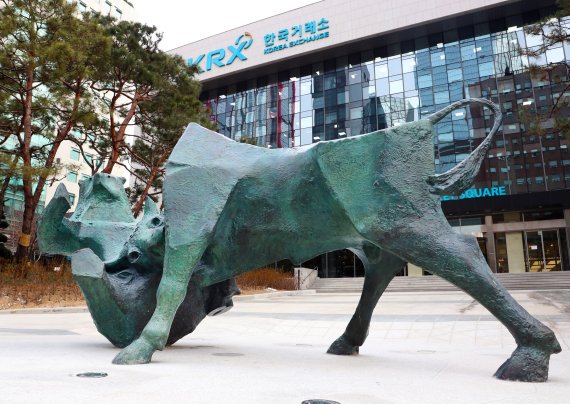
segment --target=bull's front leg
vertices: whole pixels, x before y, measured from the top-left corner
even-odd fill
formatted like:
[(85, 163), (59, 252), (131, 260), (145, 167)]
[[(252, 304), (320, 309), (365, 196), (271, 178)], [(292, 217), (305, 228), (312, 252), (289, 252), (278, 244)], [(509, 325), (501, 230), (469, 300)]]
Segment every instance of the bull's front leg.
[(156, 350), (162, 350), (166, 344), (173, 320), (178, 308), (184, 299), (186, 294), (188, 284), (194, 268), (201, 257), (206, 245), (206, 239), (203, 238), (190, 245), (180, 245), (172, 247), (167, 245), (163, 273), (157, 293), (157, 305), (153, 315), (138, 339), (122, 350), (113, 360), (113, 364), (142, 364), (150, 362), (153, 354)]

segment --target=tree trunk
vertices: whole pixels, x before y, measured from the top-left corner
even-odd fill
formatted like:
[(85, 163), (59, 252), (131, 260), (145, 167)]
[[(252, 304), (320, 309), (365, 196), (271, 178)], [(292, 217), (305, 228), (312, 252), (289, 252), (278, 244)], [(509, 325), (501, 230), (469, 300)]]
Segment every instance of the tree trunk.
[[(22, 156), (24, 163), (24, 174), (23, 178), (24, 198), (24, 212), (20, 238), (17, 246), (16, 257), (20, 261), (28, 256), (31, 242), (35, 215), (43, 190), (47, 181), (47, 173), (40, 176), (34, 190), (30, 172), (32, 165), (30, 149), (32, 133), (31, 124), (31, 117), (32, 105), (30, 96), (28, 109), (28, 101), (26, 97), (26, 111), (24, 121), (24, 136), (25, 140), (22, 149)], [(63, 129), (58, 132), (44, 164), (44, 168), (52, 168), (58, 150), (61, 144), (67, 137), (75, 124), (74, 118), (70, 118), (66, 123)], [(81, 86), (81, 82), (78, 82), (75, 92), (73, 109), (70, 115), (71, 117), (75, 116), (79, 106), (79, 102), (82, 94)], [(29, 128), (26, 123), (29, 115)], [(31, 94), (31, 87), (30, 85), (28, 93)], [(29, 137), (27, 134), (29, 130)]]
[[(112, 150), (111, 155), (108, 161), (106, 167), (102, 171), (102, 173), (111, 174), (113, 168), (120, 156), (120, 152), (122, 145), (124, 141), (126, 130), (131, 121), (135, 114), (137, 108), (138, 102), (138, 97), (139, 96), (135, 95), (132, 102), (128, 112), (123, 120), (120, 125), (115, 137), (112, 136)], [(111, 119), (111, 123), (113, 122)]]
[(152, 170), (148, 180), (145, 188), (143, 192), (132, 209), (133, 214), (136, 218), (138, 216), (143, 206), (149, 191), (156, 176), (160, 168), (164, 162), (170, 154), (171, 150), (170, 150), (162, 154), (159, 160), (155, 166)]
[(20, 153), (23, 163), (24, 168), (23, 177), (24, 203), (24, 209), (22, 226), (16, 252), (16, 259), (20, 261), (24, 260), (28, 255), (31, 238), (32, 225), (35, 213), (33, 205), (32, 177), (31, 172), (32, 167), (31, 154), (30, 150), (32, 137), (32, 107), (33, 85), (33, 76), (34, 70), (33, 66), (28, 66), (26, 73), (26, 93), (24, 103), (23, 125), (24, 141), (20, 148)]

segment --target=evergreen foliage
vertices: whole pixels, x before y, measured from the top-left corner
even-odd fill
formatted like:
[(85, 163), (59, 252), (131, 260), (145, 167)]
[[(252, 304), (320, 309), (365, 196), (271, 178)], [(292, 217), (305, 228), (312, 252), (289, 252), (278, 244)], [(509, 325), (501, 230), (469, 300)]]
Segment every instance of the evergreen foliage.
[[(57, 180), (57, 175), (64, 167), (56, 162), (55, 157), (62, 141), (72, 141), (78, 146), (93, 174), (99, 171), (108, 173), (125, 158), (137, 156), (140, 166), (147, 169), (136, 173), (144, 184), (141, 199), (154, 184), (160, 189), (160, 168), (188, 121), (208, 123), (206, 112), (198, 99), (200, 88), (194, 77), (195, 69), (187, 66), (181, 58), (167, 54), (158, 48), (162, 36), (154, 27), (116, 19), (96, 13), (79, 14), (75, 3), (64, 0), (0, 0), (0, 168), (5, 183), (18, 178), (24, 197), (23, 221), (17, 256), (23, 259), (28, 253), (34, 219), (44, 187), (49, 181)], [(132, 148), (126, 143), (127, 129), (138, 122), (148, 134), (140, 135), (136, 146)], [(85, 152), (88, 148), (99, 154), (96, 159), (88, 159)]]
[(570, 43), (570, 0), (558, 0), (558, 9), (551, 15), (535, 24), (525, 27), (525, 34), (540, 38), (540, 45), (529, 48), (521, 48), (520, 53), (529, 59), (529, 72), (533, 81), (538, 82), (549, 83), (556, 95), (551, 106), (538, 108), (535, 103), (521, 107), (519, 111), (520, 118), (529, 133), (540, 135), (550, 132), (560, 133), (570, 139), (570, 122), (568, 111), (570, 104), (570, 97), (566, 96), (570, 88), (570, 65), (565, 59), (555, 63), (544, 64), (544, 59), (548, 52)]

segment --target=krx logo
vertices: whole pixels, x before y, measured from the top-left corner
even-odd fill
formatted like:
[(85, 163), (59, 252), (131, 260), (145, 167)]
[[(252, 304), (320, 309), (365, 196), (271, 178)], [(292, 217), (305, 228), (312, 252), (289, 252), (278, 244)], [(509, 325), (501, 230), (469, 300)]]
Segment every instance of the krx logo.
[(237, 59), (244, 61), (248, 59), (242, 52), (250, 47), (253, 41), (252, 35), (248, 32), (247, 32), (239, 36), (235, 42), (235, 45), (231, 45), (227, 47), (230, 55), (226, 62), (224, 59), (227, 56), (226, 49), (222, 48), (211, 51), (206, 54), (199, 55), (196, 59), (188, 58), (188, 65), (197, 65), (200, 73), (205, 71), (204, 70), (200, 64), (205, 58), (206, 60), (205, 72), (206, 71), (210, 71), (214, 65), (221, 67), (232, 64)]

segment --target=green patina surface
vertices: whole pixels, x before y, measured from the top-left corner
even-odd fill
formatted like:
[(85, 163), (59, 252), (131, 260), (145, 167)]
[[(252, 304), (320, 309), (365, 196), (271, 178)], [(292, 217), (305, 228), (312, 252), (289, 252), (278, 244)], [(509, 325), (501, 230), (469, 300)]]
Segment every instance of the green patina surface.
[[(216, 314), (230, 307), (231, 297), (235, 290), (232, 280), (235, 275), (281, 259), (299, 263), (324, 252), (346, 248), (352, 249), (364, 263), (366, 273), (363, 292), (355, 314), (343, 334), (329, 348), (329, 353), (347, 355), (356, 353), (366, 338), (373, 309), (392, 278), (408, 261), (440, 276), (461, 288), (480, 302), (503, 323), (515, 338), (517, 349), (494, 375), (502, 380), (546, 381), (550, 355), (561, 350), (553, 332), (531, 316), (516, 302), (493, 276), (474, 238), (454, 233), (441, 210), (439, 195), (458, 195), (472, 185), (501, 121), (501, 113), (497, 106), (486, 100), (474, 99), (457, 102), (424, 120), (365, 135), (293, 149), (269, 150), (235, 142), (195, 124), (189, 124), (167, 163), (163, 197), (165, 210), (163, 215), (149, 202), (142, 221), (132, 221), (121, 192), (112, 177), (94, 176), (93, 185), (84, 186), (78, 211), (69, 220), (61, 218), (67, 209), (60, 197), (49, 205), (40, 229), (43, 249), (70, 253), (86, 247), (73, 257), (74, 273), (85, 294), (96, 323), (120, 340), (119, 347), (128, 344), (113, 360), (118, 364), (148, 363), (154, 351), (173, 341), (173, 331), (185, 324), (176, 335), (190, 332), (211, 308)], [(433, 125), (454, 109), (474, 102), (486, 105), (495, 112), (495, 123), (489, 135), (468, 158), (446, 173), (435, 175), (433, 160)], [(144, 297), (143, 314), (128, 311), (124, 301), (131, 302), (139, 295)], [(181, 312), (191, 316), (193, 321), (180, 322)], [(105, 206), (118, 206), (110, 215)], [(114, 323), (121, 332), (112, 331)], [(116, 315), (104, 315), (109, 309)], [(97, 181), (108, 186), (96, 187)], [(87, 282), (87, 276), (98, 280)]]

